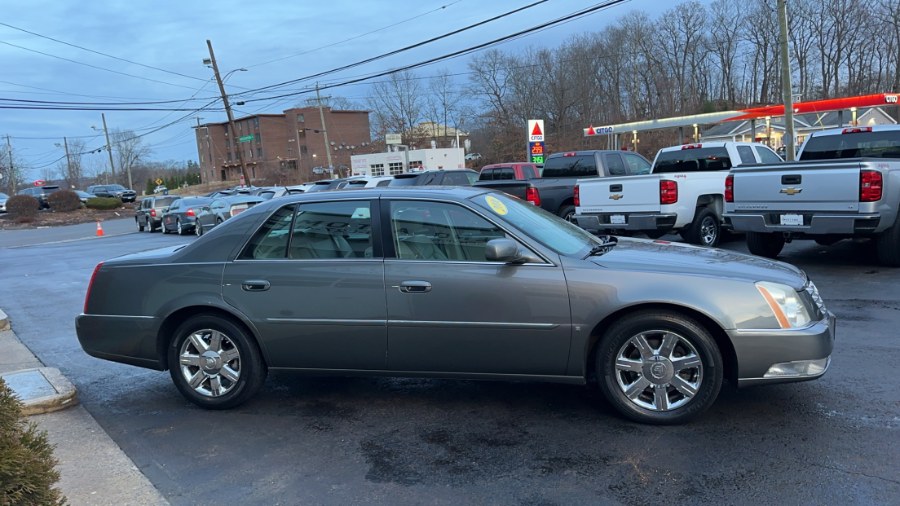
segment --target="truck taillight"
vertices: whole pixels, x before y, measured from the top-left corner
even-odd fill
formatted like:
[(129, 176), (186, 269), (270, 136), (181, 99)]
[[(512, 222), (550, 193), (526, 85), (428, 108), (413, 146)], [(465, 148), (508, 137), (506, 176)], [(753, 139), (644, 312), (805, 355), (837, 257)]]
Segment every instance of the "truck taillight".
[(693, 149), (698, 149), (702, 148), (702, 144), (686, 144), (681, 147), (682, 150)]
[(726, 178), (725, 183), (724, 196), (725, 202), (734, 203), (734, 179), (733, 174), (729, 174)]
[(872, 132), (872, 127), (854, 127), (850, 128), (846, 128), (842, 130), (842, 134), (861, 133), (868, 133)]
[(90, 298), (92, 287), (98, 272), (102, 266), (104, 262), (99, 262), (96, 266), (91, 276), (86, 293), (84, 303), (83, 309), (83, 313), (87, 314), (88, 310), (88, 302)]
[(155, 208), (151, 208), (150, 212), (150, 216), (155, 218), (157, 215), (156, 209)]
[(580, 189), (578, 184), (574, 188), (574, 204), (576, 207), (580, 207)]
[(667, 180), (660, 180), (659, 186), (660, 190), (660, 204), (672, 204), (677, 203), (678, 197), (677, 181)]
[(883, 189), (883, 178), (880, 172), (873, 170), (860, 170), (859, 202), (874, 202), (882, 199)]
[(526, 192), (525, 196), (527, 201), (532, 204), (539, 207), (541, 203), (540, 195), (538, 189), (534, 187), (526, 188)]

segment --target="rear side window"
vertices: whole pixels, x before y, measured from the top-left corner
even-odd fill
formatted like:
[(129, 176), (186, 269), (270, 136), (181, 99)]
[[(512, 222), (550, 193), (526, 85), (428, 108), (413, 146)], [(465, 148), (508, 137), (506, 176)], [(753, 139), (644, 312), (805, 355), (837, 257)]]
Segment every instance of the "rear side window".
[(741, 160), (741, 164), (755, 164), (756, 160), (751, 147), (749, 146), (738, 146), (737, 150)]
[(541, 177), (546, 178), (577, 178), (596, 177), (598, 174), (595, 158), (593, 153), (589, 154), (581, 155), (549, 157), (545, 162)]
[(538, 176), (534, 166), (525, 165), (521, 167), (521, 168), (523, 175), (524, 178), (527, 179), (534, 178)]
[(482, 181), (490, 181), (495, 179), (494, 176), (494, 169), (482, 169), (482, 170), (479, 175), (479, 180)]
[(698, 148), (682, 149), (659, 152), (653, 168), (653, 173), (695, 172), (700, 171), (707, 171), (728, 170), (732, 166), (729, 156), (725, 147), (716, 147), (712, 148)]
[(800, 157), (802, 161), (811, 160), (834, 159), (864, 157), (891, 158), (900, 158), (900, 131), (879, 131), (863, 132), (845, 133), (837, 135), (811, 136), (805, 143)]
[(645, 175), (650, 173), (651, 163), (641, 156), (631, 153), (621, 153), (621, 155), (625, 160), (627, 167), (627, 171), (629, 175)]

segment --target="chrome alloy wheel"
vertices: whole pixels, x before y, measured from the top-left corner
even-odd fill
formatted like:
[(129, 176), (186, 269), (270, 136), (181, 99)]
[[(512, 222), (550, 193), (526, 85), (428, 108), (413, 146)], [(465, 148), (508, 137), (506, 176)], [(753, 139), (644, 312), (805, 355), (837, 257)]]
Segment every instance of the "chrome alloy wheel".
[(642, 332), (628, 339), (616, 354), (615, 373), (618, 386), (627, 398), (636, 405), (646, 409), (663, 412), (679, 408), (690, 402), (699, 391), (703, 378), (703, 367), (702, 362), (693, 344), (681, 335), (670, 331), (656, 330)]
[(241, 358), (240, 353), (234, 342), (225, 334), (219, 331), (210, 329), (202, 329), (194, 332), (184, 341), (179, 352), (179, 361), (181, 374), (188, 385), (200, 395), (208, 397), (219, 397), (228, 393), (238, 384), (241, 373)]

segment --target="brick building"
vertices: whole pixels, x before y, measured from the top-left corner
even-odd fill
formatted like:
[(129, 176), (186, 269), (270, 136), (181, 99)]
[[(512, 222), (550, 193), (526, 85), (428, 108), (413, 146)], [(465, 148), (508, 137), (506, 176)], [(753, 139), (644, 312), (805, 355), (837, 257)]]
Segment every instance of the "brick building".
[(259, 114), (235, 119), (237, 143), (230, 136), (228, 122), (200, 124), (195, 129), (202, 181), (239, 181), (241, 171), (237, 148), (242, 149), (249, 176), (254, 184), (292, 184), (320, 178), (313, 169), (328, 166), (324, 131), (327, 131), (335, 175), (349, 171), (351, 155), (369, 151), (370, 139), (369, 112), (323, 108), (325, 123), (323, 127), (318, 107), (290, 108), (281, 114)]

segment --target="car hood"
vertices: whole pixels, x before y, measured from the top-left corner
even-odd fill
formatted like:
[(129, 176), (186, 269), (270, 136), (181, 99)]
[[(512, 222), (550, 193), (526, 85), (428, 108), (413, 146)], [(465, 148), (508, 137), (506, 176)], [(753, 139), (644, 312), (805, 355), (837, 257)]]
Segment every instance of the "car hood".
[(657, 240), (647, 240), (619, 237), (617, 245), (610, 251), (602, 255), (589, 257), (589, 260), (602, 267), (620, 270), (628, 270), (693, 275), (718, 278), (743, 279), (751, 282), (762, 281), (776, 282), (788, 285), (798, 290), (803, 288), (807, 280), (805, 273), (800, 269), (790, 264), (760, 257), (721, 249), (702, 247)]

